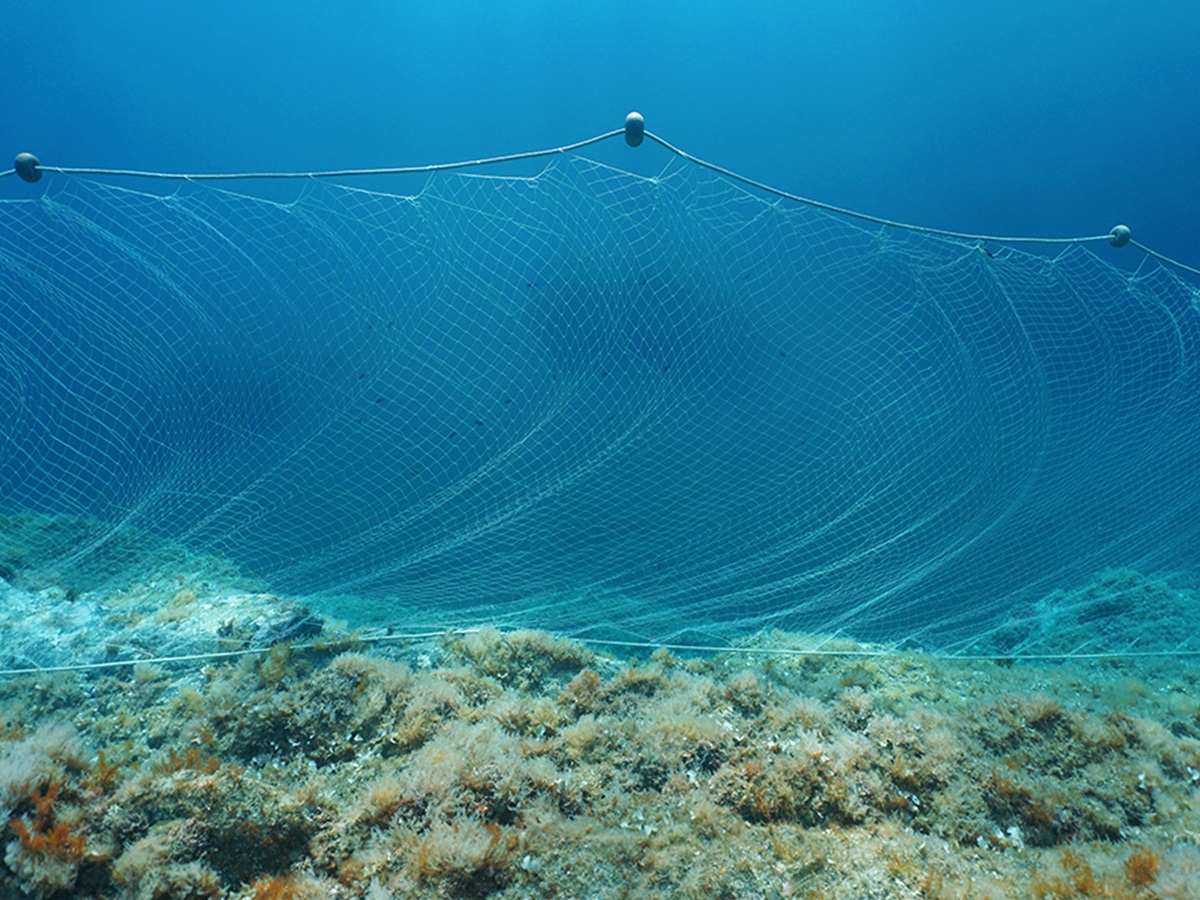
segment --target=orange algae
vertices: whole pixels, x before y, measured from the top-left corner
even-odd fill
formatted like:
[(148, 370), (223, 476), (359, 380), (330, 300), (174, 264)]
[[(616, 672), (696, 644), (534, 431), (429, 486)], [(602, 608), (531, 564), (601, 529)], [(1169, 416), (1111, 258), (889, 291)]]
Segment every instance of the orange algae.
[(51, 823), (54, 816), (54, 807), (62, 788), (61, 782), (50, 782), (41, 792), (35, 790), (29, 798), (35, 810), (32, 824), (19, 815), (10, 819), (9, 824), (20, 840), (23, 847), (31, 853), (43, 856), (76, 861), (83, 857), (84, 838), (79, 835), (74, 835), (65, 823)]
[(1156, 880), (1160, 865), (1160, 859), (1158, 854), (1146, 847), (1136, 847), (1124, 863), (1124, 867), (1127, 878), (1132, 885), (1145, 886), (1152, 884)]

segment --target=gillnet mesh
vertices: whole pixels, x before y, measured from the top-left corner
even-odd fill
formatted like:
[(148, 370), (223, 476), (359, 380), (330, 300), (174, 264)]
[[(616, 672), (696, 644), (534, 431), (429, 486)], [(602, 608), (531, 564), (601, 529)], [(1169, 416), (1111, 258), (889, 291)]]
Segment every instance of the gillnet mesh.
[[(313, 183), (288, 204), (188, 184), (168, 197), (60, 177), (40, 199), (0, 203), (0, 505), (10, 518), (52, 515), (33, 556), (10, 538), (0, 575), (29, 567), (88, 592), (134, 577), (168, 540), (197, 554), (221, 555), (277, 589), (364, 621), (503, 622), (585, 636), (715, 640), (769, 627), (843, 634), (941, 649), (1035, 650), (1048, 620), (1105, 623), (1100, 635), (1070, 637), (1074, 648), (1144, 647), (1154, 618), (1116, 598), (1155, 593), (1131, 574), (1092, 582), (1098, 571), (1120, 568), (1175, 577), (1184, 612), (1200, 548), (1200, 325), (1196, 290), (1157, 265), (1121, 272), (1077, 245), (1051, 257), (862, 225), (815, 209), (758, 197), (720, 177), (680, 162), (647, 179), (578, 158), (559, 158), (534, 178), (439, 174), (411, 197)], [(1172, 627), (1165, 646), (1200, 650), (1187, 628)]]

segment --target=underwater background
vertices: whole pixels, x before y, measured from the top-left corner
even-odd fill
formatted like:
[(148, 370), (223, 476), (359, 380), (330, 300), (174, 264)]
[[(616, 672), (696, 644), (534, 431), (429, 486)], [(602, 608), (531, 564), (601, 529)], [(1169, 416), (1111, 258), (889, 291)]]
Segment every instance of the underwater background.
[[(1200, 232), (1193, 201), (1200, 184), (1194, 161), (1200, 91), (1193, 66), (1200, 11), (1186, 2), (1125, 3), (1016, 0), (1007, 4), (819, 0), (799, 3), (633, 2), (365, 2), (346, 12), (322, 3), (156, 3), (146, 0), (113, 7), (56, 3), (0, 34), (0, 49), (14, 86), (1, 101), (6, 153), (33, 152), (45, 163), (176, 171), (308, 170), (412, 164), (465, 159), (560, 145), (619, 126), (626, 111), (639, 109), (652, 129), (682, 148), (764, 182), (839, 205), (909, 222), (994, 234), (1101, 235), (1120, 220), (1143, 242), (1170, 256), (1193, 261)], [(22, 185), (0, 181), (2, 196), (24, 196)]]
[(0, 900), (21, 897), (1200, 897), (1200, 515), (1200, 280), (1104, 238), (1120, 222), (1145, 246), (1189, 265), (1200, 261), (1195, 62), (1200, 10), (1186, 3), (870, 3), (853, 3), (203, 3), (50, 4), (0, 33), (9, 86), (0, 102), (5, 153), (34, 152), (44, 164), (180, 172), (305, 171), (446, 162), (557, 146), (620, 127), (630, 109), (673, 145), (777, 188), (891, 219), (971, 233), (1096, 238), (1087, 248), (915, 236), (777, 200), (620, 137), (573, 154), (448, 176), (367, 177), (327, 183), (160, 184), (47, 173), (39, 185), (0, 178)]

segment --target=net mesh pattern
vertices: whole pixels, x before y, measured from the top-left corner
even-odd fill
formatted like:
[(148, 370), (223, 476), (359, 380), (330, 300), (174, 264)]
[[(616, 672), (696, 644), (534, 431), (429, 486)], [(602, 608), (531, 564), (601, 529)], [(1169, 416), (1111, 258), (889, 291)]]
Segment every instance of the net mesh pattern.
[[(530, 179), (441, 173), (411, 197), (312, 183), (295, 202), (279, 203), (191, 184), (167, 197), (65, 178), (39, 199), (0, 205), (0, 512), (78, 516), (103, 524), (52, 553), (45, 567), (90, 572), (91, 583), (126, 578), (142, 563), (127, 534), (145, 533), (228, 558), (277, 589), (352, 610), (364, 620), (501, 621), (580, 635), (616, 634), (653, 640), (720, 637), (774, 626), (905, 641), (948, 650), (970, 646), (1055, 589), (1082, 584), (1102, 569), (1192, 572), (1200, 552), (1200, 302), (1193, 287), (1158, 266), (1120, 272), (1080, 246), (1051, 257), (866, 226), (806, 207), (765, 199), (682, 162), (648, 179), (568, 156)], [(1133, 623), (1117, 640), (1136, 645)]]

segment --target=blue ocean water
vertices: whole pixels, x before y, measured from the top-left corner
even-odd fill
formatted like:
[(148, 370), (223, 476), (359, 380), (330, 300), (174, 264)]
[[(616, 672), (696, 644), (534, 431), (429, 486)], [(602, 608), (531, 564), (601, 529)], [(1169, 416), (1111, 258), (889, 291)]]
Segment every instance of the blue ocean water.
[[(1200, 98), (1194, 65), (1200, 9), (1183, 0), (1149, 4), (1024, 0), (1003, 4), (818, 0), (800, 3), (748, 0), (735, 10), (716, 2), (607, 0), (415, 3), (368, 0), (347, 14), (326, 3), (134, 2), (114, 7), (79, 4), (31, 17), (0, 34), (0, 52), (11, 85), (2, 102), (4, 154), (32, 151), (48, 164), (196, 171), (333, 168), (433, 162), (553, 146), (617, 127), (629, 109), (642, 110), (651, 129), (702, 157), (806, 196), (907, 221), (992, 234), (1101, 235), (1120, 220), (1161, 253), (1196, 262), (1200, 232), (1194, 205), (1200, 186), (1194, 152), (1200, 128), (1192, 114)], [(0, 182), (0, 197), (25, 196), (27, 188)], [(620, 166), (636, 166), (629, 154), (617, 155)]]
[[(0, 199), (49, 195), (63, 206), (11, 205), (9, 323), (14, 389), (5, 398), (13, 446), (0, 480), (9, 511), (81, 513), (225, 554), (289, 592), (371, 593), (386, 606), (467, 607), (570, 606), (533, 624), (585, 629), (596, 601), (656, 637), (676, 635), (695, 618), (742, 625), (881, 625), (910, 637), (929, 619), (976, 627), (975, 596), (990, 615), (1111, 566), (1188, 567), (1193, 506), (1194, 298), (1180, 282), (1130, 285), (1081, 257), (1002, 256), (967, 245), (877, 234), (803, 212), (775, 221), (723, 184), (674, 168), (667, 189), (568, 164), (544, 178), (545, 200), (518, 184), (438, 181), (419, 205), (312, 188), (302, 206), (281, 208), (185, 188), (171, 204), (50, 179), (39, 189), (5, 178)], [(373, 5), (336, 20), (318, 5), (218, 5), (79, 10), (2, 49), (30, 90), (8, 97), (11, 151), (33, 151), (46, 163), (182, 172), (318, 170), (449, 161), (559, 145), (617, 127), (633, 107), (668, 141), (747, 176), (838, 205), (941, 228), (1021, 235), (1097, 235), (1121, 221), (1157, 251), (1193, 262), (1198, 227), (1188, 205), (1197, 176), (1186, 149), (1195, 10), (1020, 3), (997, 12), (944, 4), (752, 4), (731, 21), (717, 5)], [(619, 139), (588, 150), (600, 162), (649, 175), (680, 165), (657, 147), (628, 148)], [(304, 187), (254, 182), (246, 193), (292, 200)], [(1094, 252), (1131, 270), (1145, 257), (1099, 243)], [(402, 193), (423, 181), (374, 178), (354, 184)], [(640, 605), (685, 612), (685, 622), (647, 622)]]

